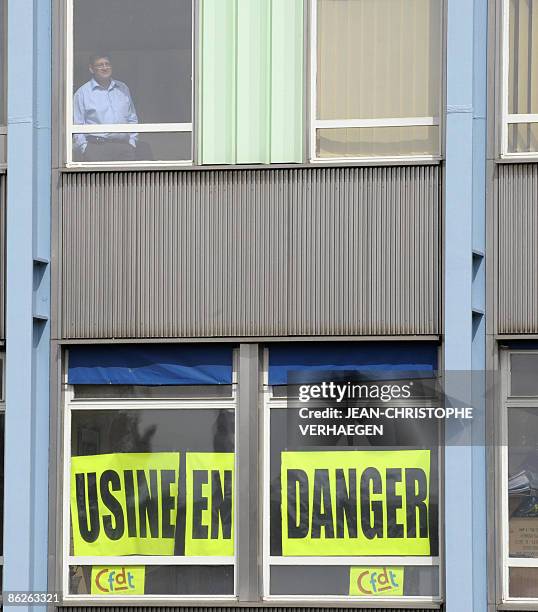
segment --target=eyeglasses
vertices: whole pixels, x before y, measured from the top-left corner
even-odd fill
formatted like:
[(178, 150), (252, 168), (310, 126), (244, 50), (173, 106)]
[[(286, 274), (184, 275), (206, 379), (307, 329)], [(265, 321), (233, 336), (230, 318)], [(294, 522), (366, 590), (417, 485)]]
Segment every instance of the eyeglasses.
[(104, 62), (102, 63), (94, 64), (93, 67), (97, 69), (104, 69), (112, 67), (110, 62)]

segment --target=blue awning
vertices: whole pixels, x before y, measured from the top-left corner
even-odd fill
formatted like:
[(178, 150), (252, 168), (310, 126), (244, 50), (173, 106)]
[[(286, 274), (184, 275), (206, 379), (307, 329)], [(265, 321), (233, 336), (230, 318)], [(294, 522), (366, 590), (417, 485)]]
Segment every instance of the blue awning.
[[(308, 372), (325, 371), (354, 371), (386, 373), (418, 373), (431, 374), (436, 371), (438, 344), (430, 342), (351, 342), (347, 343), (335, 342), (327, 342), (319, 343), (310, 342), (291, 344), (272, 344), (269, 349), (269, 385), (286, 385), (289, 372), (300, 373), (305, 377)], [(295, 373), (293, 382), (309, 382), (309, 380), (299, 381)]]
[(207, 385), (232, 383), (232, 356), (233, 346), (217, 344), (197, 344), (167, 345), (109, 345), (75, 346), (69, 348), (68, 375), (68, 384), (106, 384), (129, 385)]

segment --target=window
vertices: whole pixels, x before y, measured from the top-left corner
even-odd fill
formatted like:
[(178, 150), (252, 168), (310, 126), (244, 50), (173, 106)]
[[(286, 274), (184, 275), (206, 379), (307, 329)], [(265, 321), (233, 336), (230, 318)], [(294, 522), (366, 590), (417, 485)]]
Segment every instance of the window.
[[(307, 161), (387, 160), (410, 159), (427, 162), (440, 158), (442, 146), (443, 0), (271, 0), (263, 3), (228, 0), (153, 0), (65, 0), (67, 29), (66, 108), (66, 158), (67, 166), (170, 165), (198, 163), (202, 165), (300, 163)], [(305, 69), (305, 14), (311, 14), (310, 76)], [(309, 123), (310, 152), (305, 151), (305, 128)], [(304, 100), (310, 88), (310, 104)]]
[[(64, 386), (63, 589), (66, 601), (100, 598), (107, 603), (156, 599), (223, 601), (318, 601), (405, 604), (436, 603), (442, 601), (440, 538), (440, 425), (430, 420), (391, 424), (380, 441), (356, 433), (306, 440), (297, 436), (298, 407), (295, 389), (286, 376), (299, 363), (316, 376), (339, 370), (349, 376), (349, 365), (379, 374), (385, 388), (396, 389), (403, 379), (413, 378), (412, 400), (377, 398), (393, 409), (436, 405), (436, 345), (428, 343), (422, 346), (359, 347), (354, 343), (328, 343), (322, 348), (276, 343), (265, 350), (261, 361), (257, 350), (233, 349), (232, 345), (100, 345), (69, 348), (68, 375)], [(258, 560), (262, 578), (260, 589), (245, 593), (244, 586)], [(236, 507), (237, 492), (245, 493), (246, 484), (236, 483), (237, 467), (249, 488), (249, 502)], [(394, 378), (387, 377), (386, 357), (390, 355)], [(258, 373), (262, 373), (263, 391), (258, 385)], [(367, 380), (375, 385), (376, 377), (371, 373)], [(258, 514), (258, 496), (263, 508)]]
[[(135, 384), (65, 384), (64, 448), (67, 459), (64, 466), (63, 592), (66, 599), (89, 597), (121, 599), (160, 598), (233, 599), (235, 595), (235, 422), (236, 388), (233, 376), (229, 384), (170, 386)], [(140, 376), (142, 360), (136, 355), (136, 366), (130, 369)], [(207, 367), (197, 371), (207, 378)], [(156, 367), (145, 371), (154, 377)], [(171, 372), (170, 367), (165, 365), (161, 372)]]
[(3, 502), (4, 498), (4, 461), (5, 407), (4, 373), (5, 360), (5, 353), (0, 356), (0, 527), (1, 531), (0, 538), (0, 587), (3, 582), (3, 528), (4, 522), (3, 518), (4, 514)]
[[(399, 422), (397, 431), (383, 435), (384, 447), (377, 446), (362, 436), (336, 435), (308, 440), (296, 434), (302, 405), (292, 398), (292, 387), (284, 385), (272, 386), (268, 384), (268, 355), (266, 351), (264, 398), (264, 535), (264, 598), (270, 601), (356, 601), (377, 603), (430, 602), (441, 601), (441, 573), (439, 543), (439, 476), (440, 472), (439, 431), (437, 423), (404, 425)], [(428, 385), (423, 385), (421, 399), (394, 401), (389, 406), (434, 406)], [(326, 370), (320, 380), (333, 380)]]
[(535, 604), (538, 600), (538, 387), (536, 383), (538, 370), (538, 352), (529, 351), (523, 352), (516, 351), (502, 353), (503, 387), (502, 420), (503, 436), (501, 441), (503, 520), (502, 538), (503, 560), (503, 601), (530, 601)]
[(501, 154), (512, 157), (525, 156), (538, 153), (538, 91), (536, 85), (538, 81), (538, 0), (504, 0), (503, 39), (503, 98), (502, 145)]
[(199, 112), (197, 124), (201, 164), (258, 164), (303, 162), (304, 122), (304, 10), (307, 1), (297, 0), (238, 1), (234, 0), (204, 0), (200, 4)]
[(67, 123), (67, 163), (104, 164), (163, 162), (188, 163), (192, 158), (192, 1), (187, 0), (67, 0), (68, 56), (66, 101)]
[(0, 164), (5, 164), (7, 159), (7, 110), (6, 106), (7, 98), (6, 92), (7, 86), (6, 70), (7, 60), (7, 39), (6, 35), (7, 21), (7, 4), (6, 0), (0, 0)]
[(313, 7), (311, 58), (313, 77), (311, 111), (312, 122), (311, 141), (311, 155), (313, 159), (342, 159), (359, 158), (374, 159), (408, 157), (429, 158), (439, 156), (441, 148), (441, 131), (440, 126), (443, 23), (441, 0), (314, 0)]

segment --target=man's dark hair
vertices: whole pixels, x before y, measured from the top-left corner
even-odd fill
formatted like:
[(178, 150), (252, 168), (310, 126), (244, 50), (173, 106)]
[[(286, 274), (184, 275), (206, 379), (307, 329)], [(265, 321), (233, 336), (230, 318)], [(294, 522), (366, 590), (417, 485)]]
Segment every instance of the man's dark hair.
[(90, 55), (89, 62), (90, 66), (93, 66), (97, 61), (97, 60), (105, 58), (106, 59), (110, 62), (111, 62), (111, 58), (110, 54), (106, 53), (97, 54), (93, 53), (95, 54)]

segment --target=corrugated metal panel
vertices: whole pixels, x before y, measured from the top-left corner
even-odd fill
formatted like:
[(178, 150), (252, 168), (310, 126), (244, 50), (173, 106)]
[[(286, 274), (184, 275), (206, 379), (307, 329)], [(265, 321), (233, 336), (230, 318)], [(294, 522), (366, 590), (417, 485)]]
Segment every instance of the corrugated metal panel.
[(5, 273), (6, 251), (6, 227), (5, 223), (6, 217), (6, 195), (7, 185), (6, 174), (0, 174), (0, 340), (5, 340), (5, 284), (6, 280)]
[(507, 334), (538, 334), (538, 164), (505, 164), (498, 166), (498, 269), (499, 292), (498, 297), (498, 333)]
[(290, 225), (294, 228), (290, 245), (290, 320), (289, 329), (291, 334), (303, 335), (316, 334), (355, 334), (374, 335), (425, 334), (438, 332), (439, 260), (439, 189), (437, 169), (428, 167), (402, 168), (326, 169), (312, 174), (311, 179), (299, 188), (302, 192), (290, 210)]
[(63, 174), (61, 187), (62, 243), (62, 332), (64, 338), (188, 337), (320, 335), (439, 334), (439, 170), (438, 166), (397, 168), (340, 168), (91, 173)]
[(303, 39), (303, 0), (205, 0), (202, 4), (200, 27), (201, 51), (201, 137), (200, 142), (202, 164), (301, 162), (303, 139)]
[[(157, 607), (143, 605), (144, 612), (236, 612), (239, 610), (246, 612), (256, 612), (260, 610), (260, 607), (249, 607), (245, 606), (237, 607), (197, 607), (190, 606), (174, 607)], [(118, 607), (108, 606), (77, 607), (71, 606), (58, 608), (64, 612), (140, 612), (141, 607), (129, 606)], [(349, 610), (349, 608), (321, 607), (276, 607), (272, 605), (269, 609), (273, 612), (336, 612), (339, 610)], [(432, 612), (421, 608), (399, 608), (387, 607), (386, 609), (392, 612)], [(364, 608), (360, 607), (361, 612), (379, 612), (380, 608)]]

